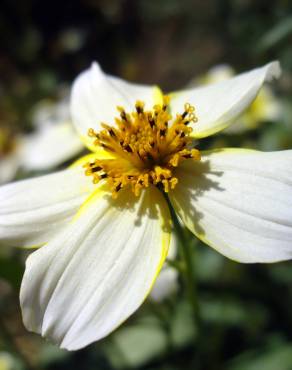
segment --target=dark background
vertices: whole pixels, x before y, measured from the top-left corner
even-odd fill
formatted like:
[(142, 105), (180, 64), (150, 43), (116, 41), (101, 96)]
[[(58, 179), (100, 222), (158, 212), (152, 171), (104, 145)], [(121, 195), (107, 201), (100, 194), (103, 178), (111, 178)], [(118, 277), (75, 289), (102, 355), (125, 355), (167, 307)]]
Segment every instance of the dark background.
[[(158, 84), (166, 91), (180, 88), (216, 64), (229, 63), (239, 72), (257, 67), (275, 59), (280, 60), (284, 75), (273, 87), (283, 110), (282, 122), (269, 122), (253, 131), (236, 136), (217, 138), (224, 146), (249, 146), (271, 150), (292, 148), (292, 117), (291, 113), (292, 77), (292, 1), (242, 0), (201, 1), (181, 0), (106, 0), (62, 1), (0, 0), (0, 125), (7, 126), (14, 132), (27, 132), (32, 130), (31, 113), (35, 104), (43, 99), (56, 97), (60, 84), (71, 84), (78, 73), (88, 67), (96, 59), (107, 72), (132, 81)], [(118, 331), (104, 340), (76, 353), (67, 353), (26, 332), (21, 322), (18, 298), (18, 291), (23, 270), (23, 256), (16, 250), (0, 256), (0, 370), (3, 353), (10, 356), (12, 369), (90, 369), (109, 370), (113, 369), (214, 370), (292, 370), (292, 266), (290, 262), (271, 265), (241, 265), (223, 258), (212, 250), (191, 239), (190, 243), (197, 244), (196, 262), (199, 293), (204, 329), (199, 337), (190, 326), (190, 311), (183, 287), (160, 305), (149, 301)], [(211, 138), (204, 146), (215, 145)]]

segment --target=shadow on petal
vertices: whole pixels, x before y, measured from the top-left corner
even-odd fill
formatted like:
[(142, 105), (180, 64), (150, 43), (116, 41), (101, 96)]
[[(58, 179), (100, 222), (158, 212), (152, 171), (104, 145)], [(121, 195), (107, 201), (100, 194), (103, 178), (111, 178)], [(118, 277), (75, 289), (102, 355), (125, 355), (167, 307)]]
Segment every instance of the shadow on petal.
[[(120, 211), (126, 210), (136, 213), (135, 225), (139, 227), (142, 223), (143, 218), (155, 219), (162, 221), (162, 229), (166, 232), (170, 232), (171, 228), (171, 219), (168, 207), (164, 198), (159, 189), (155, 186), (151, 185), (147, 188), (143, 190), (139, 197), (135, 196), (129, 187), (122, 189), (119, 193), (117, 199), (113, 199), (111, 194), (108, 190), (107, 186), (102, 187), (106, 190), (105, 195), (104, 193), (103, 198), (107, 200), (111, 207), (116, 208)], [(138, 201), (139, 203), (138, 210), (136, 205)], [(139, 202), (141, 197), (143, 197), (143, 201)]]
[[(195, 162), (191, 160), (186, 160), (177, 170), (176, 175), (179, 179), (179, 185), (170, 193), (171, 201), (175, 209), (186, 224), (192, 223), (195, 233), (204, 236), (205, 232), (200, 223), (204, 216), (204, 214), (196, 209), (196, 201), (204, 194), (210, 191), (210, 190), (225, 191), (216, 180), (216, 177), (221, 177), (225, 173), (222, 171), (213, 171), (211, 168), (210, 161), (205, 161)], [(182, 204), (188, 205), (181, 209)], [(182, 211), (184, 216), (182, 218)]]

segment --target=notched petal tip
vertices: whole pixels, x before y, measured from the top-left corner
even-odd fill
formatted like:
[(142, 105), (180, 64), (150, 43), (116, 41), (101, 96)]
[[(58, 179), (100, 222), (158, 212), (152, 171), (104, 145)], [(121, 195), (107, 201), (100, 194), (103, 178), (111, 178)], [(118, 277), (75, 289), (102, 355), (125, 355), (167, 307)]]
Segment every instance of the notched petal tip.
[(281, 67), (279, 61), (273, 61), (266, 65), (267, 69), (267, 72), (265, 80), (268, 82), (270, 82), (276, 79), (280, 78), (280, 77), (282, 73)]

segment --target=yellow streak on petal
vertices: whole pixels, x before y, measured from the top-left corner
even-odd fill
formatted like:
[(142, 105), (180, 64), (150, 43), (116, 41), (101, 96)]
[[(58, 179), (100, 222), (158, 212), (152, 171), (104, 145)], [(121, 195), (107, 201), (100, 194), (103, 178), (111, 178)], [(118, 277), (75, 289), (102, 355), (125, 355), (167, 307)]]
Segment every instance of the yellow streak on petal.
[(247, 154), (251, 154), (255, 152), (259, 152), (259, 151), (254, 149), (238, 148), (219, 148), (217, 149), (213, 149), (209, 150), (201, 151), (201, 155), (203, 159), (205, 155), (212, 155), (216, 154), (225, 155), (231, 155), (240, 153)]
[(73, 168), (77, 167), (82, 166), (86, 163), (90, 161), (95, 159), (96, 158), (95, 154), (90, 154), (86, 155), (78, 159), (73, 163), (69, 166), (69, 168)]
[(109, 189), (107, 185), (105, 184), (104, 184), (100, 186), (96, 185), (97, 188), (95, 189), (83, 203), (73, 218), (71, 222), (73, 222), (73, 223), (77, 220), (87, 211), (88, 207), (90, 207), (92, 203), (96, 202), (100, 198), (109, 194)]
[(79, 137), (80, 139), (87, 149), (88, 149), (92, 152), (94, 153), (96, 150), (96, 146), (94, 146), (92, 142), (88, 137), (87, 135), (79, 135)]
[(172, 224), (171, 223), (171, 217), (169, 209), (167, 204), (159, 190), (155, 187), (151, 187), (148, 189), (149, 202), (154, 202), (158, 205), (160, 220), (160, 224), (162, 232), (161, 255), (160, 261), (157, 267), (156, 271), (149, 289), (144, 298), (145, 300), (151, 291), (158, 276), (167, 257), (169, 250)]
[[(219, 148), (221, 149), (216, 149), (204, 151), (201, 151), (202, 158), (203, 160), (205, 156), (215, 155), (213, 156), (220, 155), (224, 155), (224, 156), (228, 155), (232, 155), (240, 153), (248, 155), (251, 155), (255, 153), (260, 151), (252, 149), (236, 148)], [(221, 253), (220, 248), (218, 248), (216, 244), (214, 242), (210, 242), (203, 232), (198, 231), (197, 229), (193, 227), (193, 223), (190, 221), (186, 221), (185, 225), (190, 231), (204, 243), (209, 246)], [(230, 259), (236, 262), (241, 262), (243, 261), (237, 260), (235, 258), (227, 257)], [(182, 215), (177, 211), (177, 212), (182, 219), (183, 219)], [(175, 202), (172, 203), (175, 205)], [(170, 192), (170, 196), (171, 198), (171, 194)]]
[(162, 105), (163, 103), (163, 93), (161, 89), (157, 86), (156, 85), (153, 89), (153, 96), (154, 104)]
[(33, 245), (17, 246), (15, 247), (17, 248), (27, 250), (35, 249), (39, 249), (39, 248), (44, 246), (47, 243), (45, 242), (43, 243)]
[[(149, 289), (144, 297), (144, 302), (150, 293), (157, 278), (167, 257), (169, 249), (170, 243), (172, 225), (170, 212), (166, 202), (156, 187), (152, 186), (148, 188), (143, 190), (140, 195), (138, 199), (134, 198), (137, 202), (140, 197), (144, 196), (148, 198), (146, 202), (144, 201), (144, 206), (143, 208), (147, 209), (147, 204), (154, 205), (152, 204), (158, 205), (159, 214), (161, 230), (162, 233), (160, 251), (161, 249), (161, 256), (151, 283)], [(97, 201), (103, 196), (109, 196), (110, 192), (110, 188), (105, 184), (94, 191), (87, 199), (77, 213), (72, 221), (73, 222), (77, 220), (83, 213), (87, 211), (88, 207), (93, 203)], [(128, 318), (122, 320), (112, 329), (115, 330), (123, 324)], [(133, 201), (133, 197), (130, 191), (129, 196), (124, 199), (125, 201), (129, 200), (130, 202)], [(111, 198), (108, 199), (111, 201), (116, 201)]]
[(74, 168), (80, 166), (82, 166), (87, 163), (93, 161), (97, 160), (109, 159), (113, 158), (110, 154), (110, 153), (101, 148), (100, 148), (94, 153), (92, 153), (84, 156), (75, 161), (74, 163), (69, 166), (69, 168)]
[(194, 130), (190, 133), (190, 137), (197, 139), (199, 139), (211, 136), (218, 133), (226, 128), (230, 126), (230, 121), (219, 123), (217, 123), (208, 129), (203, 130), (205, 131), (196, 132), (195, 127)]
[(167, 95), (170, 97), (170, 101), (173, 101), (171, 100), (179, 96), (184, 91), (174, 91), (176, 92), (172, 92)]

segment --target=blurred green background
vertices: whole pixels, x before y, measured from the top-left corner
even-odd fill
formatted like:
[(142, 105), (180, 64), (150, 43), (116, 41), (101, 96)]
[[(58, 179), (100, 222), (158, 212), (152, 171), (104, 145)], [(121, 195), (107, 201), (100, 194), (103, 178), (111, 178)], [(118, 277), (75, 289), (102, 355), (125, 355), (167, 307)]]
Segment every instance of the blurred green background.
[[(280, 60), (283, 70), (282, 78), (271, 87), (280, 108), (278, 119), (266, 119), (253, 129), (232, 135), (219, 135), (200, 144), (201, 148), (224, 146), (250, 147), (265, 150), (292, 149), (292, 2), (288, 0), (196, 0), (102, 0), (64, 1), (2, 0), (0, 6), (0, 131), (5, 132), (6, 140), (0, 151), (0, 162), (11, 148), (17, 134), (33, 132), (33, 111), (42, 100), (57, 101), (61, 86), (70, 86), (77, 74), (89, 66), (96, 59), (106, 72), (140, 83), (158, 84), (166, 91), (180, 88), (202, 76), (213, 66), (228, 63), (239, 73), (276, 59)], [(199, 337), (193, 328), (190, 309), (183, 285), (179, 278), (179, 288), (160, 302), (148, 300), (139, 311), (114, 333), (107, 338), (75, 353), (61, 351), (36, 335), (28, 333), (22, 325), (18, 299), (19, 288), (24, 268), (25, 254), (17, 250), (0, 250), (0, 370), (15, 369), (81, 369), (116, 370), (123, 369), (180, 370), (292, 370), (292, 266), (291, 262), (268, 265), (243, 265), (228, 260), (190, 237), (189, 242), (196, 248), (195, 261), (199, 300), (202, 313), (202, 331)], [(16, 179), (39, 174), (18, 170)]]

